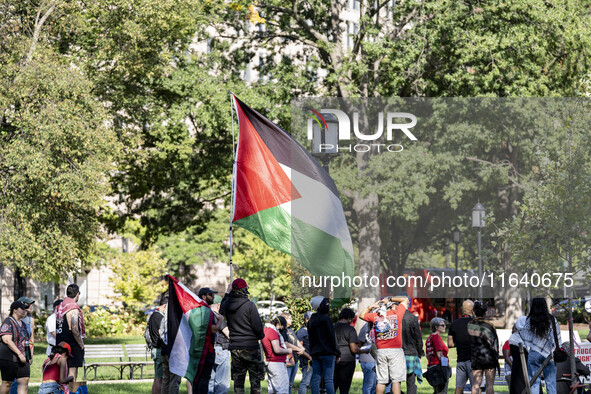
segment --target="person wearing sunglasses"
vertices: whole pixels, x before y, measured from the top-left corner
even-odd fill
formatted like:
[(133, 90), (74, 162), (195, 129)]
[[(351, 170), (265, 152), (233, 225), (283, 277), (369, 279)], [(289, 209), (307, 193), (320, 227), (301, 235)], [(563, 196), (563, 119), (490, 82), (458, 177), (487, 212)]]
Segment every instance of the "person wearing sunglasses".
[(16, 301), (11, 304), (9, 316), (4, 320), (0, 329), (0, 371), (2, 378), (2, 382), (0, 385), (0, 394), (8, 394), (12, 383), (16, 379), (18, 386), (18, 393), (27, 393), (30, 374), (30, 364), (32, 360), (31, 354), (28, 348), (29, 334), (22, 320), (27, 316), (29, 306), (20, 301)]

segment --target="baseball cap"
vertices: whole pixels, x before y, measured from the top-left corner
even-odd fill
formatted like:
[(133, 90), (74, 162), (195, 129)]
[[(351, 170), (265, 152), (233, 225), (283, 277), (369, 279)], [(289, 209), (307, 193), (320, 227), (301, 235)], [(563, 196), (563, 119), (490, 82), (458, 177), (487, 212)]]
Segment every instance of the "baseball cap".
[(10, 309), (12, 310), (20, 308), (23, 309), (28, 309), (29, 307), (29, 305), (27, 305), (21, 301), (17, 301), (19, 300), (12, 302)]
[(60, 342), (57, 346), (61, 347), (67, 350), (68, 352), (68, 356), (71, 357), (72, 357), (72, 352), (71, 347), (68, 343), (64, 342)]
[(245, 280), (240, 278), (236, 279), (232, 282), (232, 288), (235, 289), (240, 289), (248, 287), (248, 286)]
[(35, 301), (27, 297), (20, 297), (17, 301), (23, 302), (23, 303), (27, 304), (31, 304), (35, 303)]
[(199, 289), (198, 296), (200, 297), (206, 294), (217, 294), (218, 292), (207, 287), (206, 287)]
[(62, 303), (63, 300), (61, 299), (57, 299), (59, 300), (54, 301), (53, 305), (53, 309), (54, 308), (58, 306)]

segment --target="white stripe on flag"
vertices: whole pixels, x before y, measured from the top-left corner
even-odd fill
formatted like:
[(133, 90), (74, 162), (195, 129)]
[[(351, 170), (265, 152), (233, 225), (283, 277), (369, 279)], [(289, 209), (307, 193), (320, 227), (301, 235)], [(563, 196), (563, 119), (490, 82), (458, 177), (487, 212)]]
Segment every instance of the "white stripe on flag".
[(281, 164), (281, 167), (292, 182), (301, 196), (301, 198), (283, 204), (280, 206), (288, 212), (294, 217), (323, 231), (339, 239), (344, 249), (353, 257), (353, 246), (340, 199), (327, 187), (322, 183), (288, 167)]
[(183, 316), (180, 323), (178, 332), (169, 357), (169, 368), (171, 372), (184, 378), (188, 367), (189, 359), (189, 348), (191, 344), (192, 335), (193, 335), (189, 325), (188, 320), (191, 310), (188, 310)]

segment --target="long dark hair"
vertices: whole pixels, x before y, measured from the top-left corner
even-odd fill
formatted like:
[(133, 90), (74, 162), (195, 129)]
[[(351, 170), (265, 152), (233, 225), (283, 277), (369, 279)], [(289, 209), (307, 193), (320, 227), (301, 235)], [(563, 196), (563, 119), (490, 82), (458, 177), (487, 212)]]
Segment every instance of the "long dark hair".
[(530, 311), (528, 315), (531, 330), (535, 333), (537, 337), (542, 338), (546, 337), (553, 321), (553, 319), (548, 309), (545, 299), (540, 297), (537, 297), (532, 299)]
[(56, 354), (60, 354), (63, 356), (68, 356), (68, 351), (66, 348), (59, 346), (53, 346), (51, 352), (52, 353), (48, 356), (50, 360), (53, 360)]

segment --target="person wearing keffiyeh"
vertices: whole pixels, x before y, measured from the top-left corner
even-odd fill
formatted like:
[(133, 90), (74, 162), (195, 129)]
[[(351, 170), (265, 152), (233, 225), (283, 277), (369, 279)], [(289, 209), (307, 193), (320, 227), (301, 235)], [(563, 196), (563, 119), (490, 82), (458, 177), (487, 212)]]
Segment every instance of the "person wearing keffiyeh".
[(62, 302), (59, 306), (56, 313), (56, 332), (57, 336), (56, 340), (58, 343), (63, 342), (67, 343), (71, 348), (72, 355), (68, 362), (69, 369), (68, 375), (73, 376), (76, 382), (78, 368), (83, 366), (84, 360), (84, 345), (83, 341), (85, 336), (85, 328), (83, 315), (81, 310), (77, 304), (80, 294), (79, 287), (75, 284), (70, 284), (67, 288), (66, 293), (67, 297)]

